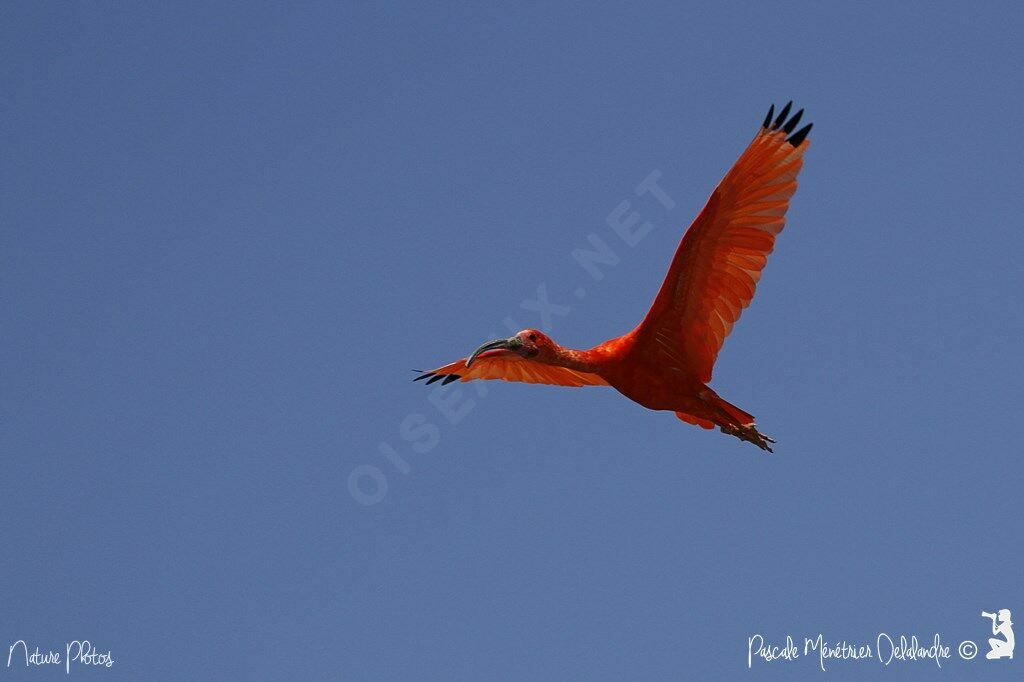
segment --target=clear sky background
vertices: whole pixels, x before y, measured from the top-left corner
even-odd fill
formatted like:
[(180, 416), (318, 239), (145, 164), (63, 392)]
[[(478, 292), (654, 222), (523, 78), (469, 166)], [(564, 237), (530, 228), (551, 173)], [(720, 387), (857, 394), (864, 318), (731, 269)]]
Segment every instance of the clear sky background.
[[(1021, 410), (1024, 393), (1022, 11), (1020, 3), (751, 3), (710, 5), (669, 3), (495, 7), (89, 3), (5, 3), (0, 10), (0, 350), (2, 354), (0, 652), (20, 638), (45, 650), (87, 637), (116, 658), (114, 668), (72, 673), (95, 679), (342, 679), (346, 680), (785, 679), (814, 675), (814, 661), (746, 665), (748, 636), (875, 643), (878, 632), (943, 638), (954, 657), (944, 663), (834, 662), (827, 678), (1020, 679), (1022, 661), (960, 660), (957, 643), (990, 637), (980, 611), (1010, 608), (1024, 625)], [(646, 313), (684, 228), (755, 132), (769, 104), (794, 99), (816, 125), (788, 222), (753, 303), (725, 345), (712, 386), (779, 440), (774, 454), (639, 407), (613, 391), (504, 384), (423, 387), (410, 371), (457, 359), (507, 326), (538, 327), (537, 286), (567, 314), (553, 315), (550, 333), (565, 346), (587, 347), (628, 330)], [(620, 259), (596, 282), (569, 254), (600, 237)], [(605, 222), (623, 201), (654, 228), (631, 248)], [(64, 672), (14, 664), (0, 679), (55, 679)], [(634, 190), (654, 170), (675, 208)]]

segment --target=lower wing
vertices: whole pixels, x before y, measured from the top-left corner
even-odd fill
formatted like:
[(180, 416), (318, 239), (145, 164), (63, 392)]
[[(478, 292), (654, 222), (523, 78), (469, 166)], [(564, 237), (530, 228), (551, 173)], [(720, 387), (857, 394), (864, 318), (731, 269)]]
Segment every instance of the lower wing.
[(575, 387), (599, 385), (609, 385), (603, 378), (595, 374), (581, 372), (562, 367), (537, 362), (507, 351), (494, 351), (478, 355), (470, 368), (465, 366), (465, 357), (433, 370), (423, 373), (413, 381), (426, 380), (427, 385), (441, 380), (445, 384), (458, 380), (465, 382), (475, 380), (496, 380)]

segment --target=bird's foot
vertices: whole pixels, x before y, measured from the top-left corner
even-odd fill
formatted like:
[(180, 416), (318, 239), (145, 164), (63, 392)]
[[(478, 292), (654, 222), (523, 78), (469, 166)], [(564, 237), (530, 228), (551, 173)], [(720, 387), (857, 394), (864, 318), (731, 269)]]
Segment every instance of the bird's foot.
[(770, 453), (773, 451), (770, 445), (776, 442), (774, 439), (757, 431), (756, 426), (752, 424), (747, 426), (742, 426), (720, 425), (720, 429), (724, 433), (735, 436), (741, 440), (753, 443), (760, 448)]

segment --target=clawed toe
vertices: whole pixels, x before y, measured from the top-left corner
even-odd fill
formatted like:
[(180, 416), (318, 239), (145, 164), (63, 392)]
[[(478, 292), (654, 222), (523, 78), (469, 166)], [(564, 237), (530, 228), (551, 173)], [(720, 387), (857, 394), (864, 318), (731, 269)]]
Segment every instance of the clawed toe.
[(741, 440), (749, 442), (766, 451), (772, 454), (773, 450), (769, 444), (777, 443), (774, 439), (757, 431), (756, 426), (752, 424), (748, 426), (741, 426), (721, 425), (720, 430), (724, 433), (735, 436)]

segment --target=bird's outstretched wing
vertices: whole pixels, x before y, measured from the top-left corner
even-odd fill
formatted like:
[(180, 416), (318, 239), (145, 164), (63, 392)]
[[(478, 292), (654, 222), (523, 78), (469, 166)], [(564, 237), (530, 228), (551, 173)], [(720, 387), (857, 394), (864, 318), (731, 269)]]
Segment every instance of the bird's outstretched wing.
[(492, 351), (478, 355), (471, 367), (467, 368), (463, 358), (436, 369), (421, 374), (414, 381), (425, 379), (427, 384), (442, 381), (446, 384), (456, 380), (463, 381), (497, 379), (508, 381), (576, 387), (596, 385), (607, 385), (606, 381), (598, 375), (532, 361), (512, 352), (504, 351)]
[(753, 296), (768, 255), (773, 249), (776, 235), (782, 230), (789, 200), (797, 188), (796, 178), (807, 146), (806, 138), (811, 128), (810, 124), (793, 133), (804, 110), (789, 117), (791, 102), (775, 118), (773, 106), (754, 139), (714, 191), (703, 209), (685, 234), (676, 252), (665, 280), (648, 314), (635, 331), (636, 344), (633, 350), (649, 357), (661, 359), (692, 372), (704, 383), (710, 381), (714, 364), (725, 339)]

